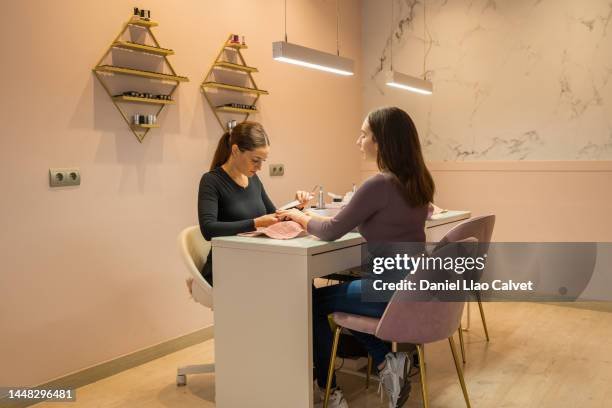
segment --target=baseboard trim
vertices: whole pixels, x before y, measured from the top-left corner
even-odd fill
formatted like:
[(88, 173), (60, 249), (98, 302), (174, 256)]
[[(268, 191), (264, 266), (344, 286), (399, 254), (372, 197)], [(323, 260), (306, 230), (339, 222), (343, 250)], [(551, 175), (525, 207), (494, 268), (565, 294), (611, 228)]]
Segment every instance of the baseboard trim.
[[(75, 389), (111, 376), (126, 370), (143, 364), (172, 353), (202, 342), (212, 339), (214, 336), (214, 326), (212, 325), (194, 332), (184, 335), (111, 360), (58, 378), (37, 386), (27, 388), (54, 389)], [(0, 397), (0, 407), (5, 408), (21, 408), (33, 405), (43, 401), (24, 401), (10, 400), (6, 394)], [(78, 401), (78, 392), (76, 397)]]

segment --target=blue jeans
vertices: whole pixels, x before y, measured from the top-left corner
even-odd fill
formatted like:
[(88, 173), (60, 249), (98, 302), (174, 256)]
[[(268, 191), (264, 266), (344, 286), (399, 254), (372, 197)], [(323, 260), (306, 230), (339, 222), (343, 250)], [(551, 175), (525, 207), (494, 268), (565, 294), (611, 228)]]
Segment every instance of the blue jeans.
[[(361, 298), (362, 288), (361, 279), (347, 283), (319, 288), (313, 288), (313, 350), (317, 381), (320, 388), (326, 387), (333, 340), (333, 335), (328, 320), (328, 314), (335, 312), (342, 312), (378, 318), (382, 316), (387, 305), (387, 302), (363, 302)], [(372, 335), (358, 332), (351, 332), (355, 337), (367, 350), (372, 357), (375, 365), (381, 364), (385, 359), (386, 354), (390, 351), (386, 343)], [(332, 387), (336, 386), (335, 374), (332, 383)]]

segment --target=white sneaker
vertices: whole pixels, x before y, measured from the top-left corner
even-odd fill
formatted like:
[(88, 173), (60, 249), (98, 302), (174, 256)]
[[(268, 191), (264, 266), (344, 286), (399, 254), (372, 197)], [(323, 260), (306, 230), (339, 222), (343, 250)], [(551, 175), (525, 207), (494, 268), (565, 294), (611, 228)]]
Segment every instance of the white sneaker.
[(404, 373), (409, 374), (411, 367), (411, 362), (410, 357), (407, 353), (403, 352), (398, 352), (394, 354), (395, 356), (397, 372), (402, 380), (404, 379)]
[[(341, 390), (338, 387), (331, 392), (328, 403), (328, 408), (348, 408), (348, 402), (344, 397)], [(322, 408), (324, 405), (324, 392), (322, 389), (323, 393), (323, 401), (314, 405), (315, 408)]]
[(399, 398), (400, 390), (400, 379), (395, 369), (397, 364), (395, 355), (392, 353), (388, 353), (385, 357), (386, 361), (384, 368), (379, 373), (379, 387), (378, 391), (381, 396), (382, 401), (382, 395), (381, 390), (384, 390), (387, 396), (389, 403), (389, 408), (396, 408), (397, 402)]
[(379, 387), (379, 393), (384, 389), (389, 401), (389, 408), (398, 408), (402, 406), (409, 396), (411, 384), (408, 378), (404, 378), (404, 371), (407, 362), (406, 370), (410, 371), (410, 361), (407, 357), (406, 353), (401, 352), (396, 354), (391, 352), (386, 355), (386, 363), (384, 368), (380, 371), (379, 376), (380, 380)]
[(411, 384), (409, 376), (412, 364), (412, 360), (408, 354), (404, 352), (396, 352), (395, 355), (396, 365), (395, 370), (398, 375), (400, 379), (400, 393), (396, 404), (396, 408), (401, 408), (409, 397), (411, 389)]

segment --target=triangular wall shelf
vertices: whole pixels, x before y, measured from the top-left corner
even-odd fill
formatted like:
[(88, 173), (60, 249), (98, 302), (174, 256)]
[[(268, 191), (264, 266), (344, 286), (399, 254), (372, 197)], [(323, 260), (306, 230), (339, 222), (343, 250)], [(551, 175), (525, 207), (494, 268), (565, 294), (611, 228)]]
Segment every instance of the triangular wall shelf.
[(258, 72), (257, 68), (248, 66), (241, 52), (248, 47), (240, 42), (231, 42), (234, 35), (230, 34), (224, 43), (203, 80), (201, 87), (205, 97), (221, 127), (226, 131), (228, 121), (223, 121), (220, 115), (224, 115), (224, 119), (238, 116), (242, 117), (242, 121), (248, 120), (249, 115), (258, 112), (256, 105), (260, 95), (268, 95), (267, 91), (258, 88), (251, 74)]
[[(124, 24), (122, 29), (93, 69), (94, 73), (111, 99), (113, 103), (140, 143), (151, 129), (159, 127), (155, 120), (149, 121), (150, 117), (156, 119), (166, 106), (175, 103), (172, 97), (180, 82), (188, 81), (188, 77), (178, 76), (166, 57), (175, 53), (171, 49), (161, 48), (151, 29), (158, 24), (135, 16)], [(135, 114), (146, 116), (146, 123), (135, 123)], [(148, 40), (153, 41), (151, 45), (144, 44)], [(105, 62), (110, 55), (111, 63)], [(168, 71), (163, 71), (166, 66)]]

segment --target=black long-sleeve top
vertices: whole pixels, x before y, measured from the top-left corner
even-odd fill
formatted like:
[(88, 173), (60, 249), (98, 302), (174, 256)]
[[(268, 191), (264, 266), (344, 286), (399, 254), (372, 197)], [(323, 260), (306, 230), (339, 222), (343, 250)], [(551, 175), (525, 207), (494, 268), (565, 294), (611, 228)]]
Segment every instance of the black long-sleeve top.
[[(255, 230), (254, 219), (266, 214), (274, 213), (277, 209), (267, 195), (263, 186), (257, 175), (250, 177), (247, 188), (238, 185), (221, 167), (217, 168), (203, 175), (200, 182), (198, 197), (198, 214), (200, 229), (205, 239), (209, 240), (214, 237), (235, 235), (241, 233)], [(212, 250), (203, 266), (202, 273), (203, 277), (212, 285)]]

